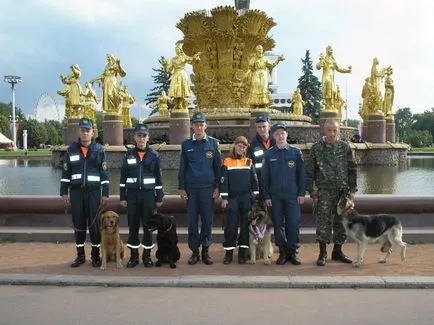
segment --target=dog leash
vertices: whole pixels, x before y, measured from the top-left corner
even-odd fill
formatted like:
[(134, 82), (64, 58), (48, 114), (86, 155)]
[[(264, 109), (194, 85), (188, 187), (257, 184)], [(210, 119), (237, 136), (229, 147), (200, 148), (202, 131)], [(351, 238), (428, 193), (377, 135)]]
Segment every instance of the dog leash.
[[(98, 208), (93, 221), (92, 222), (87, 228), (89, 228), (90, 229), (100, 217), (102, 213), (106, 206), (105, 204), (99, 204)], [(68, 216), (68, 212), (70, 205), (71, 204), (68, 204), (64, 205), (64, 212), (65, 216)], [(87, 232), (87, 229), (82, 230), (82, 229), (75, 228), (74, 226), (70, 227), (76, 232)]]

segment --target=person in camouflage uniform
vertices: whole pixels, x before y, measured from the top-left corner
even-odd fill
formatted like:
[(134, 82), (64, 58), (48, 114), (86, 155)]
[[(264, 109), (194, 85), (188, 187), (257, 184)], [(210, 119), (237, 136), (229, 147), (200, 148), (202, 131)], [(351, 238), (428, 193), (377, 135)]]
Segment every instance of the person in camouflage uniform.
[(340, 130), (338, 121), (327, 121), (324, 125), (324, 137), (312, 145), (307, 173), (308, 175), (308, 181), (307, 190), (314, 201), (313, 213), (316, 220), (316, 234), (319, 245), (320, 251), (317, 263), (318, 266), (325, 266), (327, 259), (327, 252), (326, 247), (333, 239), (334, 245), (332, 256), (332, 260), (336, 260), (345, 263), (353, 263), (342, 251), (342, 245), (346, 239), (346, 234), (341, 219), (337, 215), (337, 204), (339, 197), (341, 191), (349, 191), (353, 199), (357, 188), (357, 171), (356, 166), (352, 152), (347, 142), (338, 139)]

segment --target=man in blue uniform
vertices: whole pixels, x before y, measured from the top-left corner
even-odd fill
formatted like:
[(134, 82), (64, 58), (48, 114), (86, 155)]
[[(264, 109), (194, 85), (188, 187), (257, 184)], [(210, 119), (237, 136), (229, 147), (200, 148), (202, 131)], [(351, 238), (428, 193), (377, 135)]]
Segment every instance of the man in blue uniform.
[[(205, 131), (207, 127), (205, 114), (200, 111), (192, 115), (192, 128), (194, 133), (191, 138), (184, 141), (181, 146), (180, 164), (178, 176), (180, 195), (183, 201), (187, 201), (188, 209), (188, 244), (192, 254), (188, 261), (190, 265), (196, 264), (201, 257), (204, 264), (211, 265), (213, 261), (209, 254), (209, 247), (212, 243), (212, 225), (214, 210), (214, 199), (219, 196), (219, 176), (221, 164), (221, 157), (218, 140), (207, 135)], [(201, 227), (200, 234), (198, 228), (199, 214), (201, 219)], [(201, 255), (199, 253), (199, 246), (202, 245)]]
[[(240, 136), (235, 139), (231, 156), (224, 159), (221, 171), (220, 192), (222, 199), (222, 208), (227, 209), (227, 216), (224, 234), (225, 239), (223, 245), (225, 251), (224, 264), (231, 264), (233, 259), (233, 252), (238, 243), (238, 264), (246, 264), (246, 253), (249, 246), (249, 225), (248, 214), (251, 208), (251, 199), (259, 194), (258, 183), (257, 176), (251, 159), (246, 157), (246, 152), (249, 145), (248, 141), (244, 136)], [(237, 244), (238, 226), (240, 230)]]
[[(146, 225), (149, 218), (153, 213), (155, 207), (160, 207), (164, 196), (159, 154), (148, 146), (149, 135), (149, 130), (144, 124), (136, 124), (134, 131), (134, 139), (137, 145), (133, 148), (128, 150), (125, 156), (121, 170), (120, 185), (120, 202), (122, 206), (127, 207), (128, 217), (129, 234), (127, 245), (130, 249), (131, 253), (127, 268), (134, 268), (139, 262), (139, 247), (143, 246), (142, 260), (145, 267), (152, 267), (151, 250), (154, 245), (152, 241), (152, 234)], [(142, 223), (143, 229), (143, 239), (140, 245), (139, 234), (140, 223)]]
[(287, 133), (285, 125), (281, 123), (273, 124), (271, 132), (277, 144), (269, 149), (264, 156), (262, 171), (262, 186), (264, 198), (267, 206), (272, 207), (272, 215), (274, 230), (275, 242), (279, 249), (279, 257), (275, 264), (282, 265), (288, 261), (295, 265), (302, 264), (298, 256), (299, 230), (301, 215), (300, 205), (304, 203), (306, 179), (306, 173), (303, 160), (302, 155), (300, 150), (287, 144)]
[(101, 267), (101, 262), (99, 254), (100, 242), (99, 207), (106, 204), (109, 196), (109, 182), (108, 178), (106, 157), (103, 148), (100, 144), (92, 142), (93, 132), (93, 121), (87, 118), (83, 118), (79, 120), (79, 137), (78, 142), (73, 142), (68, 149), (65, 158), (61, 181), (60, 191), (65, 207), (71, 203), (71, 209), (75, 235), (77, 255), (76, 259), (72, 262), (71, 267), (77, 267), (85, 262), (85, 241), (87, 228), (89, 228), (90, 237), (92, 245), (91, 258), (93, 267)]
[(255, 170), (257, 174), (259, 182), (260, 194), (262, 199), (261, 180), (262, 162), (265, 152), (275, 144), (275, 142), (270, 135), (270, 122), (268, 114), (261, 114), (256, 117), (255, 121), (256, 129), (257, 133), (251, 140), (247, 155), (252, 160), (254, 164)]

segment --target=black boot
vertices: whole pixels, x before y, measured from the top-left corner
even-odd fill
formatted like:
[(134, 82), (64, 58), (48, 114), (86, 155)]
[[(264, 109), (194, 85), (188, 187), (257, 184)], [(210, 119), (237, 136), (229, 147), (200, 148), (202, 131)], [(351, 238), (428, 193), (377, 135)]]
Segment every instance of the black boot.
[(285, 264), (287, 260), (286, 251), (284, 246), (280, 246), (279, 249), (279, 256), (276, 262), (277, 265), (283, 265)]
[(101, 261), (99, 251), (100, 253), (100, 251), (99, 247), (93, 246), (92, 245), (91, 255), (92, 267), (100, 267), (101, 265)]
[(189, 266), (190, 265), (193, 265), (197, 263), (200, 259), (199, 251), (200, 250), (196, 249), (192, 251), (192, 254), (188, 261)]
[(327, 252), (326, 245), (328, 245), (324, 242), (319, 242), (320, 251), (317, 262), (316, 264), (319, 266), (324, 266), (326, 265), (327, 257)]
[(296, 250), (289, 248), (288, 251), (287, 259), (291, 264), (296, 265), (300, 265), (301, 263), (301, 261), (298, 255), (298, 254), (297, 250)]
[(204, 246), (202, 246), (202, 250), (201, 254), (202, 262), (207, 265), (212, 265), (213, 263), (213, 261), (209, 254), (208, 247)]
[(151, 249), (145, 249), (143, 250), (142, 259), (144, 267), (148, 268), (153, 266), (154, 265), (151, 258)]
[(139, 264), (139, 253), (137, 248), (130, 248), (130, 258), (128, 262), (126, 267), (129, 268), (133, 268)]
[(247, 250), (246, 248), (239, 248), (238, 251), (238, 264), (246, 264), (246, 260), (247, 260), (246, 256)]
[(233, 260), (233, 250), (226, 250), (225, 252), (225, 256), (223, 262), (223, 264), (231, 264)]
[(338, 244), (335, 244), (332, 253), (332, 260), (337, 261), (339, 261), (346, 264), (350, 264), (352, 263), (352, 259), (351, 261), (348, 256), (345, 255), (342, 251), (342, 245)]
[(75, 268), (80, 266), (80, 265), (85, 263), (85, 252), (84, 247), (78, 247), (76, 248), (77, 252), (77, 255), (75, 259), (70, 265), (70, 267)]

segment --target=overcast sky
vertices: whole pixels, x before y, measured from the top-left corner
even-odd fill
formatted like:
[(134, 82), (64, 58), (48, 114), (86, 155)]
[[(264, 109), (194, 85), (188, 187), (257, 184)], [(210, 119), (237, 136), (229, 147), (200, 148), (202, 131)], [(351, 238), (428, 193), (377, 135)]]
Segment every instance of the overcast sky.
[[(23, 109), (25, 113), (33, 115), (42, 95), (40, 106), (50, 105), (50, 96), (55, 100), (63, 116), (64, 99), (56, 94), (56, 90), (63, 88), (59, 78), (60, 73), (69, 73), (69, 66), (75, 63), (80, 65), (82, 72), (82, 85), (102, 72), (106, 62), (105, 54), (111, 52), (120, 59), (127, 73), (125, 80), (132, 94), (138, 98), (138, 104), (143, 106), (145, 95), (153, 86), (151, 76), (160, 56), (174, 57), (174, 44), (184, 36), (175, 26), (186, 12), (202, 9), (209, 10), (219, 5), (233, 5), (234, 1), (224, 0), (68, 0), (0, 0), (0, 75), (20, 75), (24, 82), (17, 86), (17, 106)], [(434, 37), (434, 2), (430, 0), (301, 0), (295, 1), (269, 0), (265, 1), (251, 0), (251, 8), (265, 11), (278, 24), (269, 32), (276, 42), (275, 54), (284, 54), (286, 60), (278, 65), (277, 75), (280, 92), (294, 92), (301, 74), (301, 59), (310, 49), (314, 65), (327, 45), (332, 45), (338, 64), (345, 67), (352, 64), (353, 74), (337, 75), (336, 80), (348, 101), (349, 117), (356, 118), (364, 78), (369, 76), (373, 58), (378, 56), (381, 66), (391, 65), (394, 69), (395, 93), (395, 108), (410, 107), (413, 113), (420, 113), (434, 106)], [(11, 92), (8, 84), (0, 83), (0, 102), (11, 102)], [(42, 114), (49, 118), (58, 118), (55, 109), (48, 109)], [(132, 115), (138, 116), (137, 104)], [(315, 74), (321, 79), (321, 72), (316, 70)]]

